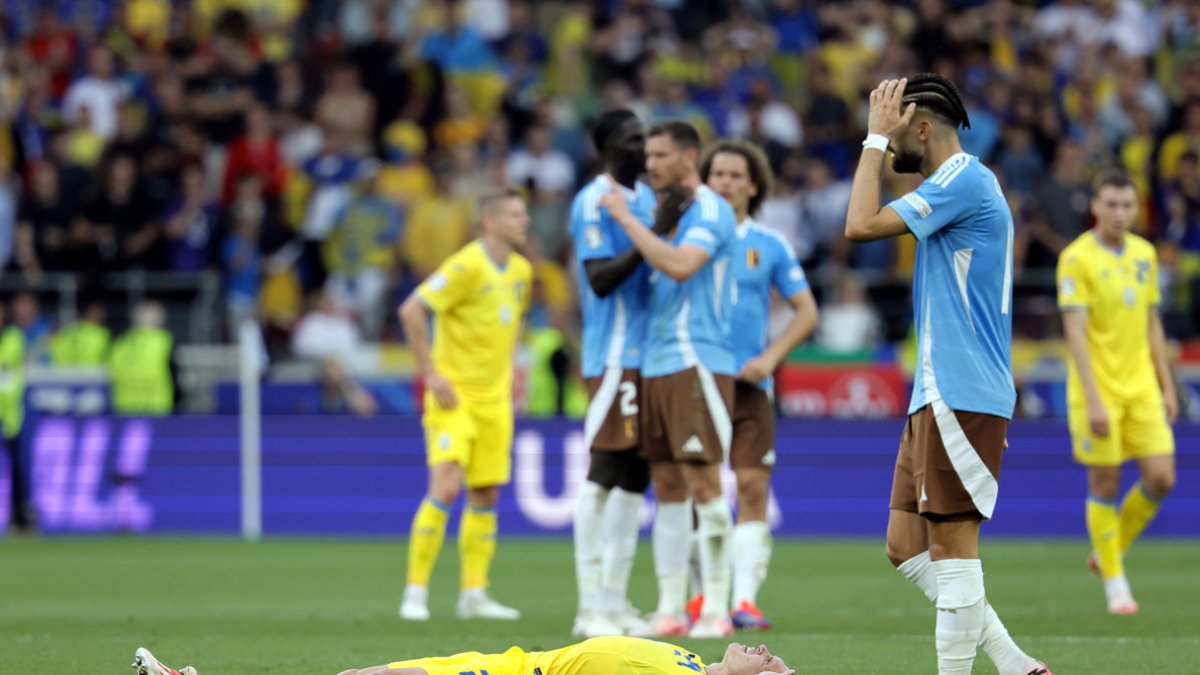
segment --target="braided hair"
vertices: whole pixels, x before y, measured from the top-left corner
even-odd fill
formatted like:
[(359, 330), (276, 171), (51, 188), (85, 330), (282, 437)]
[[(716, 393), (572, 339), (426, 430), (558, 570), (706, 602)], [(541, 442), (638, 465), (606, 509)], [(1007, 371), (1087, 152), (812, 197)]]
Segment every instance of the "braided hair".
[(955, 127), (970, 128), (970, 121), (959, 91), (955, 85), (943, 76), (935, 73), (923, 73), (908, 80), (902, 101), (903, 104), (916, 103), (918, 108), (934, 114), (952, 123)]

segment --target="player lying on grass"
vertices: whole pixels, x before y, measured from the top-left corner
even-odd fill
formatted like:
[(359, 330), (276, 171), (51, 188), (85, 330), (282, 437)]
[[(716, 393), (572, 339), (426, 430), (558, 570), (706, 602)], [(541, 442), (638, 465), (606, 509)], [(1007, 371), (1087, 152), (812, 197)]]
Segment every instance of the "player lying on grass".
[[(527, 652), (516, 646), (501, 654), (467, 652), (445, 657), (430, 657), (344, 671), (338, 675), (460, 675), (479, 673), (491, 675), (670, 675), (764, 675), (768, 674), (795, 675), (782, 659), (772, 654), (764, 644), (753, 648), (737, 643), (730, 644), (720, 662), (708, 665), (684, 648), (661, 642), (639, 638), (615, 636), (594, 638), (556, 650), (540, 652)], [(146, 648), (138, 648), (133, 665), (140, 675), (199, 675), (190, 665), (179, 671), (164, 666)]]

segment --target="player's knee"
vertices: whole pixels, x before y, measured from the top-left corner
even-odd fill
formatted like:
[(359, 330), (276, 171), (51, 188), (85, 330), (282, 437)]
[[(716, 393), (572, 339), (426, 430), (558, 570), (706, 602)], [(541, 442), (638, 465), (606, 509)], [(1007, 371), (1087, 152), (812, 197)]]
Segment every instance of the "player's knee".
[(885, 554), (894, 567), (898, 567), (905, 562), (915, 556), (918, 552), (913, 552), (891, 541), (887, 541), (885, 548)]
[(443, 504), (453, 504), (458, 498), (461, 491), (461, 485), (454, 483), (445, 483), (443, 484), (435, 484), (430, 486), (430, 496), (434, 499)]
[(1145, 476), (1142, 480), (1144, 488), (1153, 496), (1158, 499), (1164, 498), (1174, 489), (1176, 482), (1176, 474), (1172, 471)]
[(1118, 497), (1120, 489), (1120, 474), (1119, 467), (1093, 467), (1089, 472), (1088, 483), (1090, 495), (1104, 499), (1113, 500)]
[(498, 502), (499, 498), (499, 488), (495, 486), (471, 488), (468, 491), (468, 501), (471, 506), (482, 508), (494, 508)]

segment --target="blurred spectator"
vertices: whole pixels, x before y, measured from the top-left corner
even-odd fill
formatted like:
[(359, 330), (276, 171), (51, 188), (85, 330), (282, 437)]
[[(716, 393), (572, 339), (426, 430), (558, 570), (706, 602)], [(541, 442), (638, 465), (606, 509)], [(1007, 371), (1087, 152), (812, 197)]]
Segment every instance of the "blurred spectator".
[(505, 169), (508, 180), (515, 184), (526, 186), (531, 192), (533, 202), (538, 203), (561, 200), (567, 191), (575, 186), (574, 167), (569, 157), (551, 146), (551, 130), (548, 126), (538, 123), (530, 127), (525, 135), (523, 146), (511, 152), (507, 158)]
[(22, 429), (25, 421), (26, 357), (24, 337), (21, 329), (6, 321), (5, 305), (0, 302), (0, 424), (9, 467), (10, 487), (9, 522), (4, 524), (13, 526), (18, 533), (29, 534), (36, 528), (37, 522), (36, 508), (30, 487), (30, 469), (27, 462), (29, 455), (22, 446)]
[(367, 153), (370, 149), (369, 143), (374, 127), (377, 102), (360, 87), (358, 72), (351, 63), (340, 63), (334, 65), (329, 73), (327, 86), (316, 104), (316, 120), (321, 126), (325, 137), (353, 154), (360, 155)]
[(49, 340), (54, 328), (53, 322), (42, 313), (38, 297), (30, 291), (19, 291), (13, 297), (11, 302), (12, 324), (21, 330), (25, 341), (25, 353), (27, 362), (41, 362), (46, 354)]
[(852, 353), (872, 349), (879, 344), (882, 334), (879, 316), (868, 301), (865, 284), (862, 278), (852, 273), (845, 273), (837, 278), (833, 300), (822, 307), (820, 323), (816, 331), (816, 341), (823, 348), (836, 353)]
[(1034, 146), (1032, 135), (1026, 126), (1009, 126), (1003, 131), (1002, 144), (997, 157), (996, 166), (1005, 178), (1005, 189), (1014, 191), (1024, 199), (1028, 198), (1039, 184), (1044, 166), (1044, 161)]
[(93, 259), (91, 230), (82, 219), (75, 218), (73, 205), (60, 190), (58, 169), (48, 161), (33, 166), (30, 189), (23, 195), (18, 210), (18, 222), (13, 263), (14, 268), (27, 274), (36, 275), (44, 271), (60, 271), (81, 270)]
[(264, 105), (255, 102), (245, 111), (243, 133), (230, 144), (226, 160), (221, 192), (221, 201), (226, 204), (232, 201), (238, 180), (245, 174), (255, 174), (262, 179), (265, 195), (273, 199), (281, 193), (286, 175), (286, 170), (280, 148), (273, 131), (270, 113)]
[(799, 148), (804, 139), (803, 127), (795, 109), (777, 98), (772, 91), (770, 81), (763, 76), (751, 82), (749, 90), (749, 100), (742, 106), (736, 107), (731, 111), (727, 129), (731, 136), (750, 139), (764, 146), (775, 144), (782, 147), (785, 152)]
[(69, 123), (79, 118), (83, 109), (88, 111), (87, 121), (91, 130), (106, 140), (113, 138), (117, 131), (117, 107), (126, 92), (116, 77), (116, 68), (115, 57), (110, 49), (104, 45), (96, 45), (90, 51), (88, 57), (88, 75), (73, 82), (67, 90), (63, 103), (64, 116)]
[(173, 271), (201, 271), (209, 269), (215, 264), (218, 238), (219, 206), (207, 197), (204, 169), (200, 164), (188, 164), (182, 169), (180, 194), (171, 201), (164, 212), (165, 220), (163, 231), (168, 251), (168, 268)]
[(103, 188), (84, 209), (83, 216), (96, 239), (101, 257), (111, 269), (162, 269), (162, 235), (157, 222), (159, 209), (140, 188), (135, 160), (129, 155), (121, 155), (113, 158), (108, 166)]
[(120, 415), (157, 416), (170, 414), (175, 407), (174, 341), (170, 333), (164, 329), (165, 315), (163, 307), (157, 302), (143, 301), (134, 308), (131, 327), (113, 343), (111, 355), (111, 387), (113, 412)]
[(242, 321), (255, 317), (261, 277), (261, 255), (259, 247), (259, 239), (267, 214), (267, 208), (262, 196), (261, 180), (253, 174), (247, 174), (238, 182), (238, 192), (229, 212), (231, 222), (221, 248), (221, 259), (225, 280), (225, 293), (230, 331), (235, 331)]
[(317, 288), (325, 282), (326, 273), (320, 253), (321, 244), (333, 229), (338, 214), (351, 197), (350, 185), (359, 171), (359, 161), (352, 155), (339, 149), (333, 141), (327, 141), (322, 153), (305, 161), (302, 170), (311, 187), (310, 193), (299, 229), (304, 242), (304, 252), (302, 260), (305, 289)]
[(435, 168), (435, 194), (414, 204), (407, 218), (403, 241), (404, 260), (415, 281), (422, 280), (434, 271), (441, 262), (465, 243), (472, 225), (473, 206), (470, 201), (457, 197), (452, 190), (453, 174), (444, 166)]
[(1183, 128), (1173, 132), (1164, 139), (1159, 147), (1159, 161), (1158, 165), (1160, 178), (1167, 181), (1174, 179), (1180, 157), (1186, 152), (1200, 152), (1200, 99), (1195, 99), (1188, 102), (1184, 110), (1183, 123)]
[(844, 99), (833, 90), (829, 68), (819, 64), (813, 68), (809, 85), (809, 107), (804, 119), (807, 125), (806, 136), (808, 140), (808, 148), (811, 153), (826, 160), (837, 178), (848, 177), (849, 171), (850, 154), (847, 145), (850, 129), (850, 111)]
[(325, 414), (351, 414), (361, 417), (372, 417), (378, 412), (378, 404), (373, 395), (354, 379), (337, 358), (325, 358), (321, 362), (318, 380), (320, 391), (320, 411)]
[(377, 166), (372, 163), (362, 165), (354, 186), (355, 193), (336, 218), (333, 230), (323, 243), (323, 258), (329, 274), (327, 286), (337, 305), (358, 318), (366, 334), (373, 339), (378, 338), (384, 317), (383, 299), (386, 295), (390, 272), (394, 265), (403, 226), (400, 210), (377, 195)]
[(811, 251), (810, 258), (818, 262), (832, 261), (840, 266), (845, 264), (848, 246), (844, 237), (845, 219), (850, 197), (851, 180), (835, 178), (828, 164), (815, 158), (804, 164), (804, 187), (801, 206), (805, 228), (805, 248)]
[(362, 347), (362, 336), (355, 322), (343, 312), (339, 310), (333, 294), (327, 291), (320, 291), (311, 298), (309, 310), (297, 324), (293, 333), (291, 345), (293, 354), (298, 357), (318, 360), (333, 359), (343, 363), (355, 360)]
[(106, 325), (106, 310), (103, 302), (95, 297), (82, 302), (79, 318), (59, 331), (51, 340), (49, 349), (54, 366), (63, 367), (107, 367), (109, 360), (109, 352), (111, 345), (111, 334)]
[(473, 27), (462, 23), (460, 13), (461, 8), (459, 0), (437, 0), (434, 4), (439, 5), (442, 12), (443, 27), (425, 37), (420, 48), (421, 57), (437, 63), (442, 69), (451, 73), (472, 73), (491, 69), (495, 67), (495, 56), (486, 41)]
[(1060, 145), (1049, 175), (1042, 180), (1033, 197), (1031, 229), (1033, 240), (1027, 260), (1028, 268), (1053, 270), (1061, 250), (1086, 229), (1089, 221), (1091, 188), (1086, 179), (1083, 146), (1072, 140), (1064, 140)]
[(13, 258), (16, 245), (18, 209), (18, 192), (19, 186), (5, 163), (0, 163), (0, 270), (7, 267)]
[[(377, 185), (379, 195), (389, 202), (402, 208), (432, 195), (434, 188), (433, 176), (425, 162), (427, 143), (425, 134), (420, 126), (410, 120), (396, 120), (386, 127), (383, 136), (385, 162), (379, 170)], [(468, 144), (463, 144), (460, 148), (474, 148)]]

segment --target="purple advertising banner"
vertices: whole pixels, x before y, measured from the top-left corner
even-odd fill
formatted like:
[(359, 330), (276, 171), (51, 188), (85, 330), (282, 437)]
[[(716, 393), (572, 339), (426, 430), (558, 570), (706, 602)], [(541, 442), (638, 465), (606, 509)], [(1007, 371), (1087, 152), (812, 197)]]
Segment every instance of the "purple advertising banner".
[[(63, 533), (132, 531), (136, 532), (237, 534), (240, 526), (239, 422), (236, 416), (145, 419), (105, 417), (42, 417), (28, 427), (34, 497), (44, 531)], [(423, 439), (418, 419), (408, 417), (355, 418), (308, 416), (266, 416), (262, 422), (263, 528), (266, 535), (405, 535), (426, 485)], [(770, 516), (777, 532), (786, 535), (883, 535), (895, 452), (903, 421), (784, 421), (780, 422)], [(995, 518), (984, 529), (989, 535), (1084, 536), (1085, 473), (1071, 461), (1065, 426), (1061, 421), (1018, 421), (1011, 426)], [(554, 421), (524, 421), (517, 424), (512, 485), (505, 487), (499, 509), (502, 530), (512, 534), (568, 534), (576, 489), (586, 472), (587, 460), (580, 424)], [(1179, 486), (1149, 530), (1149, 535), (1200, 536), (1200, 425), (1177, 425)], [(0, 463), (0, 517), (7, 518), (8, 467)], [(647, 525), (653, 509), (649, 501), (642, 514)]]

